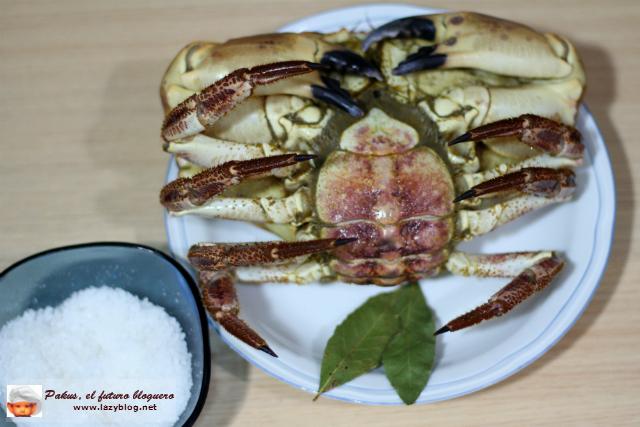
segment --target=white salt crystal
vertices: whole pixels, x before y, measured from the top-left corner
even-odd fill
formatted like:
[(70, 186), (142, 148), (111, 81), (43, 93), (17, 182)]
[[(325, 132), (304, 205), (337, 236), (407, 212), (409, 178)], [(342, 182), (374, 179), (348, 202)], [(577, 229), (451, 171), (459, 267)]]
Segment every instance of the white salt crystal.
[[(55, 425), (129, 426), (136, 425), (171, 426), (176, 422), (188, 403), (192, 386), (191, 355), (188, 351), (185, 336), (178, 322), (162, 308), (120, 289), (101, 287), (84, 289), (73, 294), (58, 307), (27, 311), (6, 324), (0, 331), (0, 402), (6, 402), (6, 384), (43, 384), (43, 389), (78, 394), (78, 399), (70, 400), (49, 398), (43, 401), (42, 416), (37, 422), (40, 426)], [(129, 399), (113, 399), (100, 401), (85, 396), (94, 390), (100, 395), (100, 391), (130, 394)], [(174, 399), (143, 400), (131, 398), (136, 390), (152, 393), (174, 394)], [(112, 406), (108, 410), (74, 409), (74, 405), (101, 405)], [(8, 418), (22, 425), (26, 424), (27, 419)], [(142, 409), (143, 405), (156, 405), (156, 410)], [(140, 409), (135, 413), (133, 404)], [(123, 405), (122, 410), (117, 410), (118, 405)]]

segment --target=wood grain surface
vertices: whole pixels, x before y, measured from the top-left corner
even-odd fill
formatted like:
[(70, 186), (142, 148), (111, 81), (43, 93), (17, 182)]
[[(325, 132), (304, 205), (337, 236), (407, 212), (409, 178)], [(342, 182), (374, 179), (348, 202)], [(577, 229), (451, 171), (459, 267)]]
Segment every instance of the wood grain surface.
[[(1, 151), (0, 269), (33, 252), (60, 245), (99, 240), (134, 241), (167, 250), (161, 209), (156, 198), (168, 163), (158, 134), (162, 116), (158, 93), (158, 83), (170, 59), (187, 42), (198, 39), (220, 40), (254, 33), (269, 32), (294, 19), (328, 9), (358, 3), (343, 1), (250, 0), (126, 1), (59, 1), (1, 0), (0, 5), (0, 119)], [(616, 175), (618, 204), (615, 240), (608, 267), (599, 289), (586, 312), (564, 339), (535, 363), (509, 379), (486, 390), (448, 402), (416, 407), (366, 407), (324, 399), (312, 403), (311, 396), (288, 386), (251, 367), (213, 336), (213, 376), (209, 398), (197, 426), (302, 425), (369, 425), (640, 425), (640, 233), (636, 203), (640, 185), (640, 31), (640, 1), (448, 1), (432, 0), (422, 5), (460, 10), (474, 10), (526, 23), (536, 28), (565, 34), (575, 43), (584, 61), (588, 78), (587, 102), (605, 135)]]

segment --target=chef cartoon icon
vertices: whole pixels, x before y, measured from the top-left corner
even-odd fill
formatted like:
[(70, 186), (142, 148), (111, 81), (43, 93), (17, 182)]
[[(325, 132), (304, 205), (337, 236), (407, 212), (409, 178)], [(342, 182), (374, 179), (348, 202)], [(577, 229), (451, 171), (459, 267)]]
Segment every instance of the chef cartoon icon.
[(7, 417), (41, 417), (42, 395), (42, 386), (20, 385), (9, 385), (7, 388)]

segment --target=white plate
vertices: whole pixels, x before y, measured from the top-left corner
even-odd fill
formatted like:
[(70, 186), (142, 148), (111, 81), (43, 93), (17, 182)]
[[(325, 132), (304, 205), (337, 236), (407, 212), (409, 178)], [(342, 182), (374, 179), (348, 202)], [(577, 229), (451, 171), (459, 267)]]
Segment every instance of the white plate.
[[(591, 299), (605, 268), (611, 244), (615, 213), (615, 189), (611, 166), (604, 141), (591, 114), (583, 105), (579, 112), (577, 126), (582, 133), (586, 147), (585, 166), (576, 171), (579, 189), (573, 202), (554, 206), (528, 215), (461, 247), (486, 253), (510, 251), (551, 249), (560, 251), (568, 261), (568, 266), (548, 289), (503, 318), (438, 338), (436, 364), (428, 385), (416, 402), (423, 403), (449, 399), (476, 391), (505, 379), (540, 357), (564, 335), (579, 317)], [(317, 389), (323, 349), (334, 329), (349, 313), (371, 296), (382, 292), (382, 288), (335, 283), (299, 286), (276, 284), (238, 286), (241, 314), (268, 342), (279, 355), (277, 359), (248, 347), (224, 331), (219, 331), (224, 341), (244, 358), (271, 376), (306, 391), (313, 392)], [(166, 227), (170, 248), (174, 255), (183, 260), (190, 245), (203, 241), (226, 242), (245, 242), (274, 239), (273, 235), (251, 224), (219, 220), (214, 221), (191, 217), (166, 217)], [(435, 313), (438, 326), (477, 305), (506, 283), (506, 279), (477, 279), (444, 275), (438, 278), (421, 281), (422, 289)], [(300, 20), (284, 27), (281, 31), (332, 31), (343, 27), (366, 30), (400, 17), (434, 12), (433, 9), (393, 5), (376, 5), (334, 10)], [(382, 372), (377, 370), (329, 392), (325, 396), (353, 402), (371, 404), (400, 404), (400, 400)], [(176, 178), (177, 168), (171, 161), (166, 181)]]

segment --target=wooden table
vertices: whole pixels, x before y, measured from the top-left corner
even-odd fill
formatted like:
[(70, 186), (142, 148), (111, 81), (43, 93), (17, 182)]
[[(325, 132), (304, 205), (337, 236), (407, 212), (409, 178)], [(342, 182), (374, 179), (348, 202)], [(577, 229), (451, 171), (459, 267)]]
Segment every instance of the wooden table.
[[(156, 198), (168, 162), (158, 137), (162, 114), (158, 97), (158, 83), (170, 59), (187, 42), (198, 39), (222, 40), (251, 33), (270, 32), (291, 20), (334, 7), (348, 5), (348, 1), (244, 0), (221, 2), (211, 0), (167, 1), (61, 1), (1, 0), (0, 7), (0, 132), (2, 143), (0, 233), (2, 240), (0, 269), (33, 252), (60, 245), (99, 240), (134, 241), (167, 250), (161, 210)], [(584, 315), (562, 341), (530, 367), (498, 385), (466, 397), (434, 405), (410, 407), (365, 407), (324, 399), (311, 403), (311, 396), (272, 379), (246, 363), (213, 336), (214, 359), (212, 388), (198, 425), (397, 425), (431, 425), (550, 424), (555, 425), (640, 424), (640, 266), (634, 263), (640, 253), (640, 218), (634, 209), (640, 189), (640, 33), (640, 1), (484, 1), (431, 1), (423, 5), (461, 10), (474, 9), (564, 34), (574, 41), (584, 60), (589, 82), (586, 99), (604, 134), (616, 172), (618, 205), (615, 240), (609, 266), (598, 291)]]

